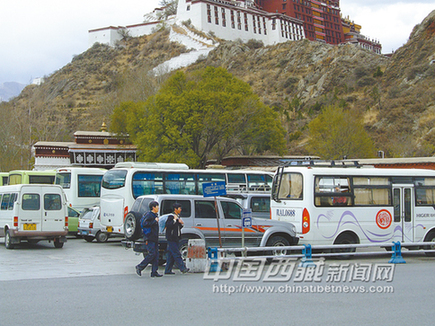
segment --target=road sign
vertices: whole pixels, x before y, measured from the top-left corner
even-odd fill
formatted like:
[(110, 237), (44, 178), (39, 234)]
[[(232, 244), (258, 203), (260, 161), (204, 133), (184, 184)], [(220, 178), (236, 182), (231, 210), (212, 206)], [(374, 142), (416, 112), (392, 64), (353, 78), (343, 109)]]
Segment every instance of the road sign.
[(221, 196), (226, 195), (226, 186), (224, 180), (220, 182), (203, 183), (203, 195), (204, 197)]
[(250, 209), (244, 209), (243, 212), (242, 220), (242, 224), (243, 228), (250, 227), (252, 226), (252, 210)]
[(243, 227), (243, 228), (247, 228), (252, 226), (252, 218), (250, 217), (244, 217), (242, 221)]

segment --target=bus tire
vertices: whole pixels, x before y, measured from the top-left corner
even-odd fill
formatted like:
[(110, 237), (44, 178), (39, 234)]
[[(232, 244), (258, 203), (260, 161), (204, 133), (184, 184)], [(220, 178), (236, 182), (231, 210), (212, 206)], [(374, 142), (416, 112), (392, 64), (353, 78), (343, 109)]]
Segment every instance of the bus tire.
[[(334, 242), (334, 244), (355, 244), (359, 243), (357, 239), (354, 235), (348, 233), (344, 233), (340, 235), (339, 235)], [(357, 248), (341, 248), (339, 249), (333, 249), (332, 252), (335, 253), (348, 253), (355, 252)], [(352, 255), (346, 255), (342, 256), (336, 256), (336, 258), (343, 259), (350, 259)]]
[(5, 248), (8, 249), (14, 249), (14, 244), (13, 246), (10, 234), (10, 231), (8, 230), (6, 230), (5, 235)]
[[(432, 244), (428, 246), (423, 246), (425, 247), (423, 249), (427, 250), (431, 250), (435, 249), (435, 236), (435, 231), (431, 231), (426, 237), (424, 240), (424, 242), (433, 242), (434, 244)], [(435, 257), (435, 252), (426, 252), (425, 255), (429, 257)]]
[(109, 235), (107, 233), (99, 231), (96, 235), (95, 237), (98, 243), (102, 243), (107, 242), (107, 241), (109, 237)]
[(135, 214), (129, 213), (128, 213), (125, 219), (124, 224), (124, 233), (127, 240), (134, 241), (140, 238), (141, 236), (140, 218), (136, 218)]

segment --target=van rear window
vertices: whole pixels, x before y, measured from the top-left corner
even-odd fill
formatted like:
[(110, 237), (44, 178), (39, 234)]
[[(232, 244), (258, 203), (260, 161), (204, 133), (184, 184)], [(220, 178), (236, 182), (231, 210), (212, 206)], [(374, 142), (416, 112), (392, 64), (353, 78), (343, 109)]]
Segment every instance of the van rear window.
[(40, 198), (39, 194), (23, 194), (22, 199), (22, 209), (25, 210), (39, 210), (40, 208)]
[(61, 198), (59, 194), (45, 194), (44, 197), (44, 209), (47, 210), (60, 210), (61, 208)]

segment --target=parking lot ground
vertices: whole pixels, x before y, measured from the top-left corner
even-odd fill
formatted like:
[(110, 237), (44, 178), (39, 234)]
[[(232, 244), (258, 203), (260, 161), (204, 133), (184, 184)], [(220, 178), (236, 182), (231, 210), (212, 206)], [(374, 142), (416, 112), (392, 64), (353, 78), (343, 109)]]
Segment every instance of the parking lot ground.
[[(63, 325), (141, 325), (145, 324), (164, 325), (170, 324), (187, 325), (302, 325), (398, 325), (413, 324), (430, 325), (435, 317), (432, 289), (435, 285), (433, 274), (435, 259), (418, 252), (403, 253), (406, 264), (394, 265), (394, 274), (391, 282), (372, 280), (374, 276), (389, 276), (377, 273), (387, 266), (391, 255), (386, 252), (381, 255), (361, 257), (347, 260), (329, 259), (324, 260), (324, 272), (318, 281), (313, 281), (308, 268), (298, 269), (296, 264), (289, 280), (265, 281), (268, 269), (274, 265), (266, 265), (258, 280), (237, 280), (234, 273), (229, 277), (207, 278), (205, 273), (167, 275), (159, 279), (149, 277), (150, 267), (146, 269), (140, 279), (136, 276), (134, 266), (142, 260), (142, 256), (138, 256), (131, 250), (125, 250), (117, 238), (105, 243), (88, 243), (81, 239), (69, 238), (63, 249), (55, 249), (52, 243), (42, 242), (35, 245), (24, 244), (19, 248), (10, 251), (0, 244), (0, 285), (4, 290), (0, 298), (1, 325), (50, 325), (61, 320)], [(352, 270), (367, 271), (370, 265), (369, 280), (363, 281), (347, 278)], [(384, 291), (384, 286), (392, 287), (394, 291)], [(372, 287), (375, 291), (360, 291)], [(329, 281), (327, 277), (338, 277)], [(363, 275), (359, 274), (353, 274), (358, 278)], [(351, 288), (360, 290), (345, 291)]]
[[(87, 242), (79, 238), (69, 237), (63, 248), (59, 249), (54, 248), (53, 244), (46, 241), (42, 241), (36, 244), (29, 244), (24, 242), (14, 250), (7, 250), (4, 245), (0, 245), (0, 281), (28, 279), (74, 277), (114, 275), (127, 275), (135, 273), (134, 268), (143, 258), (142, 254), (137, 256), (131, 249), (127, 250), (121, 246), (119, 238), (110, 239), (105, 243)], [(359, 262), (386, 263), (390, 260), (391, 254), (380, 248), (370, 248), (377, 255), (360, 256), (343, 260), (328, 257), (324, 264), (342, 264)], [(408, 251), (404, 249), (403, 256), (407, 264), (435, 264), (435, 258), (427, 257), (424, 253), (417, 251)], [(0, 238), (0, 243), (4, 242), (4, 238)], [(147, 275), (147, 270), (143, 273)]]

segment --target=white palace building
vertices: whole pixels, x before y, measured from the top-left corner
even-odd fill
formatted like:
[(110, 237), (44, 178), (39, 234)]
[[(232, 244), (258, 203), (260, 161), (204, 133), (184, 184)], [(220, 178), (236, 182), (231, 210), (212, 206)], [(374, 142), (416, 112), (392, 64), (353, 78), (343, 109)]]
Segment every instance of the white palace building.
[[(289, 41), (299, 40), (305, 38), (302, 20), (279, 13), (271, 13), (258, 9), (253, 0), (239, 0), (235, 1), (219, 0), (179, 0), (176, 15), (164, 22), (171, 25), (176, 24), (180, 26), (184, 22), (190, 21), (191, 25), (197, 30), (214, 35), (219, 38), (233, 41), (239, 39), (246, 42), (251, 39), (261, 41), (266, 45), (272, 45)], [(96, 42), (115, 46), (122, 38), (122, 32), (128, 32), (129, 36), (136, 37), (151, 34), (161, 22), (157, 17), (164, 8), (158, 8), (151, 14), (146, 15), (146, 21), (142, 23), (128, 26), (108, 27), (89, 30), (89, 48)]]

